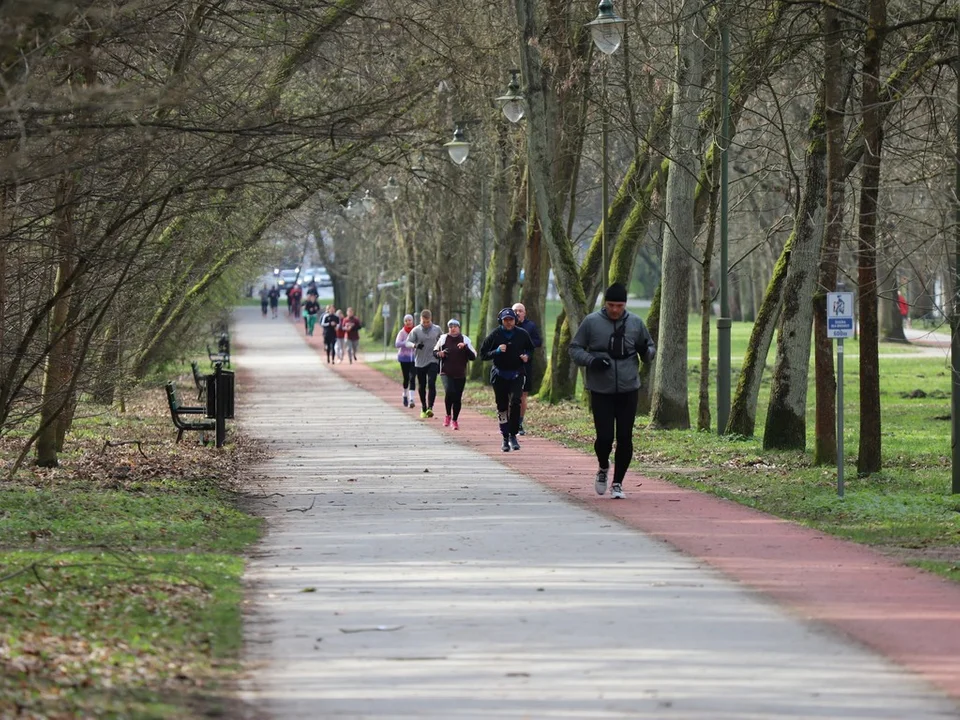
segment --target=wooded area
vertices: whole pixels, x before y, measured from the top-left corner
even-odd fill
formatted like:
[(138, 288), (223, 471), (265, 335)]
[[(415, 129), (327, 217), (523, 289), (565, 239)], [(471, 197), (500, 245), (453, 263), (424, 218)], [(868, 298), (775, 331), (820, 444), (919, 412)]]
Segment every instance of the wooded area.
[[(766, 447), (805, 449), (811, 346), (816, 376), (817, 462), (835, 461), (833, 350), (825, 332), (825, 293), (841, 287), (857, 292), (861, 339), (861, 419), (858, 470), (880, 469), (882, 420), (878, 376), (877, 343), (906, 341), (896, 298), (903, 292), (913, 321), (945, 322), (952, 314), (957, 239), (958, 5), (925, 0), (792, 3), (781, 0), (618, 0), (615, 10), (628, 22), (621, 47), (609, 56), (596, 50), (587, 25), (599, 12), (595, 0), (314, 0), (106, 1), (19, 0), (0, 4), (2, 81), (0, 221), (0, 433), (24, 433), (23, 457), (33, 451), (39, 465), (55, 465), (81, 396), (102, 403), (122, 402), (123, 391), (207, 327), (274, 258), (278, 242), (310, 242), (333, 280), (337, 301), (379, 318), (384, 301), (407, 313), (429, 305), (437, 318), (466, 314), (480, 296), (481, 318), (467, 318), (475, 335), (483, 336), (500, 308), (519, 299), (541, 324), (551, 271), (564, 309), (549, 365), (538, 372), (540, 399), (555, 402), (573, 397), (577, 379), (565, 346), (605, 285), (618, 280), (655, 299), (648, 324), (660, 348), (647, 402), (653, 427), (689, 428), (688, 315), (712, 309), (721, 283), (717, 266), (721, 146), (720, 27), (729, 31), (729, 283), (732, 320), (755, 322), (751, 347), (736, 380), (727, 433), (754, 435), (758, 394), (768, 349), (777, 337), (768, 415), (761, 419)], [(518, 69), (525, 118), (511, 124), (493, 98), (504, 95), (513, 69)], [(471, 144), (467, 162), (451, 164), (444, 147), (458, 124)], [(702, 387), (696, 425), (710, 428), (709, 392)], [(603, 157), (611, 190), (604, 234)], [(383, 191), (392, 177), (400, 190), (394, 203)]]

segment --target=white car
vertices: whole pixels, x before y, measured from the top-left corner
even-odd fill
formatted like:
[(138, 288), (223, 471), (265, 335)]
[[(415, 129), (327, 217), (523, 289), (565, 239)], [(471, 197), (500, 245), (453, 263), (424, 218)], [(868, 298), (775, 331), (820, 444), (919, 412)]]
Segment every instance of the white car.
[(328, 287), (333, 285), (329, 275), (324, 267), (318, 267), (316, 268), (309, 268), (304, 271), (302, 282), (303, 285), (308, 285), (311, 281), (316, 283), (317, 287)]

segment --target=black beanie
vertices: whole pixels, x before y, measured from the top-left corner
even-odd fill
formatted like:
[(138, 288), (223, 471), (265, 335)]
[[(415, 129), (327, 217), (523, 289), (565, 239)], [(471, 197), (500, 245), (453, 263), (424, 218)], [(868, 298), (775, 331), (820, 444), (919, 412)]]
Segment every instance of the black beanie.
[(614, 283), (608, 287), (603, 298), (607, 302), (621, 302), (625, 303), (627, 300), (627, 291), (624, 285), (620, 283)]

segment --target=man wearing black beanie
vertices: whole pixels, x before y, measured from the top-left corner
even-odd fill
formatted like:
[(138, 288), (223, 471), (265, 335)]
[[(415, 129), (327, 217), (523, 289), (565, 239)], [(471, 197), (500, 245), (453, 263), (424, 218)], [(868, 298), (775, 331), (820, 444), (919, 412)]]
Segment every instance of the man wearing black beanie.
[(591, 396), (591, 403), (596, 435), (594, 446), (599, 466), (595, 479), (595, 491), (603, 496), (607, 489), (610, 455), (616, 439), (611, 497), (618, 500), (625, 497), (622, 484), (633, 455), (632, 433), (637, 409), (640, 384), (639, 361), (650, 363), (656, 355), (655, 345), (642, 319), (626, 310), (627, 290), (623, 284), (613, 283), (604, 293), (604, 307), (584, 318), (570, 345), (570, 354), (575, 363), (586, 368), (585, 385)]

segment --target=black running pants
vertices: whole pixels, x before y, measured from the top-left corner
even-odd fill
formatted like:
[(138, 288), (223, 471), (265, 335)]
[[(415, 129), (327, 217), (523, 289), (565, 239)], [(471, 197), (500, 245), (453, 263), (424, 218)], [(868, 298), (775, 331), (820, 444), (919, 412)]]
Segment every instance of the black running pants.
[(501, 434), (508, 435), (516, 435), (519, 429), (520, 421), (521, 401), (525, 378), (522, 372), (516, 378), (506, 379), (499, 375), (495, 377), (492, 383), (495, 396)]
[(614, 459), (615, 466), (613, 483), (621, 483), (632, 459), (633, 450), (632, 435), (638, 404), (638, 389), (630, 392), (611, 394), (591, 393), (591, 404), (596, 435), (594, 447), (600, 468), (609, 468), (609, 457), (616, 439), (616, 449)]
[(411, 390), (415, 389), (416, 382), (415, 365), (413, 361), (400, 361), (400, 365), (402, 374), (402, 386), (404, 390), (410, 389)]
[(452, 416), (452, 420), (458, 420), (462, 404), (462, 398), (466, 382), (466, 378), (454, 378), (443, 375), (441, 377), (445, 392), (444, 402), (447, 416)]
[(416, 367), (416, 373), (419, 393), (422, 409), (432, 408), (434, 404), (437, 394), (436, 381), (439, 369), (438, 363), (431, 363), (424, 367)]

